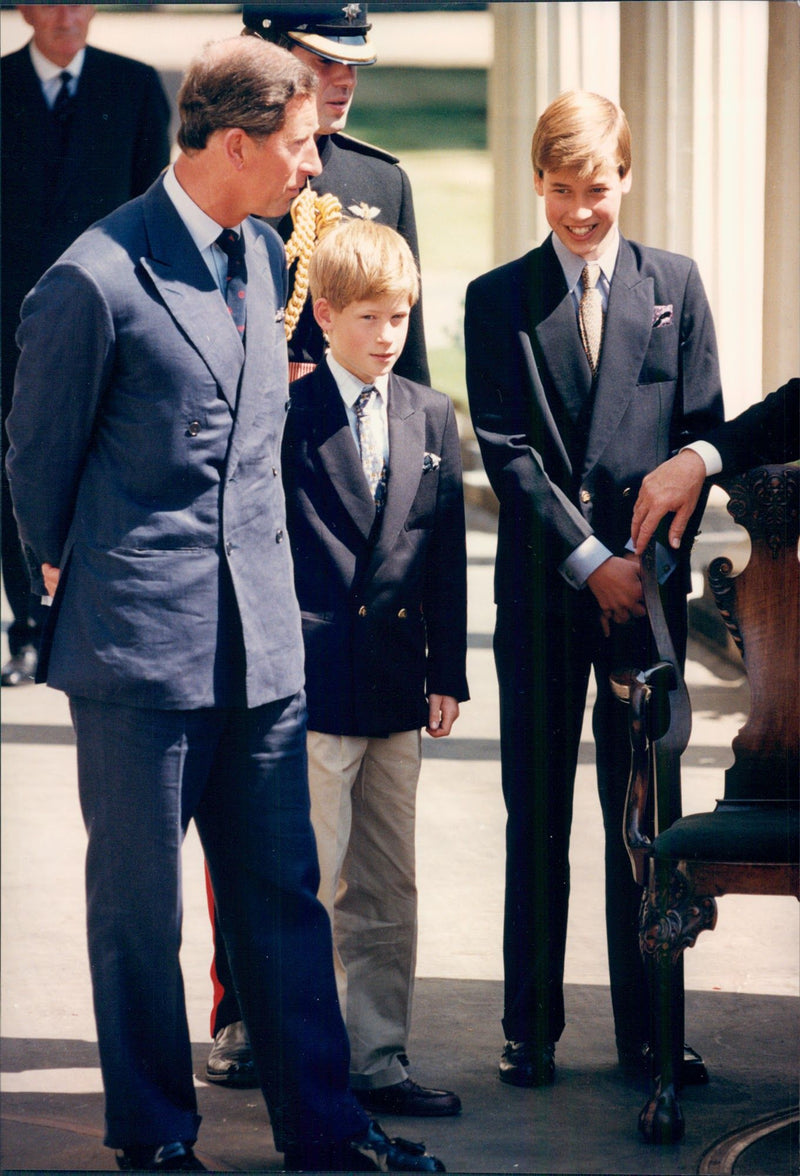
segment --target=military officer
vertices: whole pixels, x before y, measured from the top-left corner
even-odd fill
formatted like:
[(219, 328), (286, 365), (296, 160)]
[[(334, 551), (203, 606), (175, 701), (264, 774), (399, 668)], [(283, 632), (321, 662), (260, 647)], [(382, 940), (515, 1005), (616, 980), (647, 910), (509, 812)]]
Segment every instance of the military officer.
[[(374, 64), (378, 58), (368, 38), (367, 4), (318, 4), (304, 5), (244, 5), (243, 12), (244, 29), (285, 47), (302, 59), (319, 76), (317, 148), (324, 171), (309, 184), (319, 198), (328, 198), (317, 203), (317, 223), (324, 222), (333, 207), (333, 215), (374, 219), (397, 230), (406, 239), (419, 265), (417, 232), (410, 181), (395, 155), (343, 133), (357, 84), (357, 68)], [(292, 380), (309, 371), (323, 357), (324, 341), (305, 294), (305, 271), (309, 257), (288, 248), (294, 294), (287, 309), (290, 363), (304, 366), (289, 368)], [(411, 312), (408, 340), (395, 372), (425, 385), (430, 382), (420, 300)], [(285, 242), (291, 242), (297, 226), (298, 208), (274, 224)], [(305, 237), (313, 247), (313, 234)], [(300, 307), (296, 322), (294, 310)]]

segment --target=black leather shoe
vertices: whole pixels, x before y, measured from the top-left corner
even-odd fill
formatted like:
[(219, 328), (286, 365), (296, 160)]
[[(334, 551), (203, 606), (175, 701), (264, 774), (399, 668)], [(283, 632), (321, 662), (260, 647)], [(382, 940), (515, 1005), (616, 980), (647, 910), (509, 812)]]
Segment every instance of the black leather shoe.
[(440, 1159), (426, 1152), (424, 1143), (415, 1143), (399, 1138), (389, 1138), (376, 1121), (371, 1121), (365, 1136), (322, 1144), (300, 1144), (287, 1148), (284, 1157), (284, 1170), (310, 1172), (339, 1171), (343, 1172), (374, 1171), (445, 1172), (445, 1168)]
[(499, 1067), (499, 1077), (501, 1081), (512, 1085), (526, 1087), (536, 1087), (554, 1084), (555, 1078), (555, 1065), (554, 1061), (555, 1049), (554, 1042), (541, 1045), (527, 1041), (507, 1041), (502, 1054)]
[(428, 1088), (419, 1085), (408, 1077), (401, 1082), (380, 1088), (356, 1090), (354, 1092), (358, 1100), (367, 1111), (372, 1113), (393, 1115), (426, 1117), (457, 1115), (461, 1110), (461, 1099), (451, 1091)]
[(38, 650), (32, 645), (28, 644), (24, 646), (5, 663), (0, 671), (0, 686), (16, 686), (34, 684), (38, 662)]
[[(653, 1052), (648, 1042), (635, 1046), (623, 1046), (618, 1043), (619, 1064), (626, 1078), (633, 1081), (650, 1081), (653, 1077)], [(709, 1082), (709, 1075), (702, 1057), (689, 1044), (684, 1044), (684, 1054), (677, 1083), (682, 1087), (704, 1085)]]
[(259, 1085), (247, 1032), (243, 1022), (239, 1021), (231, 1024), (218, 1031), (208, 1058), (204, 1077), (210, 1082), (235, 1088), (246, 1089), (255, 1088)]
[(115, 1157), (120, 1170), (139, 1171), (207, 1171), (205, 1167), (194, 1154), (192, 1147), (180, 1142), (174, 1142), (155, 1148), (146, 1146), (126, 1148)]

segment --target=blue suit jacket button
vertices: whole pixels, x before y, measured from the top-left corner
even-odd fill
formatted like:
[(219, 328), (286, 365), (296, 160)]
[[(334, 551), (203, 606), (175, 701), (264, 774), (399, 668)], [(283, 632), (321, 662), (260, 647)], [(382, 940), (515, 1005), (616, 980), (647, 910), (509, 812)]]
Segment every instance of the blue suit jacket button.
[(281, 543), (284, 538), (284, 531), (279, 529), (276, 534), (276, 543)]
[(187, 430), (188, 435), (194, 437), (198, 435), (200, 430), (200, 423), (195, 420), (189, 423)]

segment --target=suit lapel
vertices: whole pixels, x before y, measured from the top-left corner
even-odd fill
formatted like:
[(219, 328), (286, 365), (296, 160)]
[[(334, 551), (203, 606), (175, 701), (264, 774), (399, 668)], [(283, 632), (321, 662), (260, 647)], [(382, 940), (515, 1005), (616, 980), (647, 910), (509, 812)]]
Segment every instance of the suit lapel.
[(244, 349), (235, 327), (222, 309), (219, 289), (161, 183), (157, 182), (144, 197), (144, 218), (150, 246), (150, 256), (141, 259), (167, 309), (207, 364), (232, 410), (236, 407), (239, 379), (244, 359)]
[(536, 337), (554, 386), (560, 395), (570, 419), (577, 422), (591, 393), (591, 372), (580, 338), (573, 298), (566, 288), (564, 274), (549, 237), (539, 251), (540, 274), (532, 277), (530, 286), (532, 293), (531, 315)]
[(244, 238), (247, 270), (246, 335), (244, 348), (234, 324), (226, 314), (226, 334), (236, 336), (234, 341), (244, 359), (238, 395), (237, 409), (228, 460), (228, 474), (233, 473), (244, 445), (251, 434), (253, 422), (262, 409), (265, 398), (270, 395), (281, 395), (284, 403), (288, 402), (288, 360), (282, 315), (278, 316), (279, 307), (276, 298), (276, 285), (270, 267), (270, 260), (263, 234), (256, 232), (250, 221), (245, 221), (242, 230)]
[(327, 364), (323, 362), (317, 367), (313, 378), (316, 403), (312, 422), (319, 459), (335, 493), (365, 541), (369, 540), (376, 518), (375, 505), (363, 472), (356, 443), (351, 430), (341, 395)]
[(389, 440), (389, 476), (386, 502), (377, 543), (371, 561), (371, 566), (381, 561), (392, 548), (407, 518), (421, 480), (425, 447), (425, 413), (415, 409), (407, 390), (398, 377), (390, 374), (388, 406)]
[(594, 465), (617, 430), (636, 388), (637, 377), (642, 368), (652, 329), (654, 299), (654, 283), (652, 277), (642, 278), (639, 273), (633, 250), (625, 239), (621, 238), (617, 262), (611, 286), (590, 429), (585, 455), (584, 474)]

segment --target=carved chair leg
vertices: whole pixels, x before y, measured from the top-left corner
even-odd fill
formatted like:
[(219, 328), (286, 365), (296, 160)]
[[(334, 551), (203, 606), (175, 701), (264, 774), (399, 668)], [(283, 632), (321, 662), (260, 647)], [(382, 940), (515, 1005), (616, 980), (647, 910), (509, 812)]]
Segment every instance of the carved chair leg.
[(650, 1038), (653, 1060), (653, 1091), (639, 1114), (639, 1129), (646, 1141), (656, 1144), (669, 1144), (679, 1142), (684, 1136), (684, 1119), (678, 1096), (684, 1049), (684, 1003), (682, 958), (673, 963), (670, 951), (662, 950), (646, 958), (650, 996), (651, 1023)]

